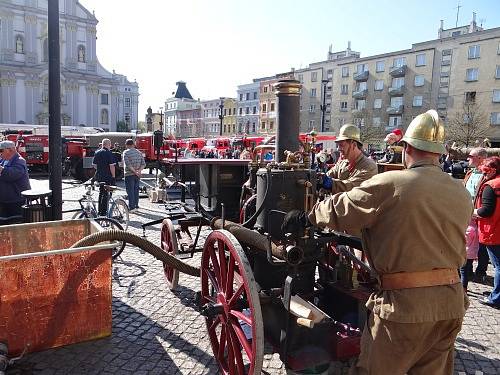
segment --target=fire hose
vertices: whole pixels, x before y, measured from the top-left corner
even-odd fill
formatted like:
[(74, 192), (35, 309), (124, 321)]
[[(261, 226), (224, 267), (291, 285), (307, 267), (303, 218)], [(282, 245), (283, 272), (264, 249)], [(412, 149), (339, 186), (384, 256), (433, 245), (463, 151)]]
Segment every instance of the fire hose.
[(200, 276), (200, 269), (183, 262), (175, 257), (169, 254), (163, 249), (149, 241), (143, 238), (131, 233), (119, 230), (108, 230), (91, 234), (81, 239), (71, 246), (71, 248), (75, 248), (96, 245), (96, 244), (108, 241), (119, 241), (126, 242), (135, 246), (154, 256), (155, 258), (185, 274), (198, 277)]

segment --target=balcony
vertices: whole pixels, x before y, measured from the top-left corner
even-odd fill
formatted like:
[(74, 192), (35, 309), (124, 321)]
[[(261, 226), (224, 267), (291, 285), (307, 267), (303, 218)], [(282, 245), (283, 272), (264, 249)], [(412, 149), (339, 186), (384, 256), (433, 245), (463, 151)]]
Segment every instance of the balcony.
[(359, 82), (363, 81), (367, 81), (369, 76), (369, 71), (367, 70), (360, 73), (354, 73), (353, 76), (354, 80)]
[(389, 87), (388, 92), (390, 96), (401, 96), (404, 94), (405, 90), (405, 86), (403, 85), (400, 87)]
[(353, 107), (351, 111), (353, 115), (358, 115), (362, 113), (363, 113), (364, 110), (365, 112), (365, 108), (363, 107), (357, 107), (359, 108)]
[(402, 114), (404, 107), (404, 105), (400, 105), (398, 106), (392, 106), (387, 108), (386, 111), (388, 115), (395, 115)]
[(407, 65), (402, 65), (404, 66), (396, 67), (391, 67), (389, 72), (392, 77), (401, 77), (405, 76), (407, 68)]
[(365, 99), (368, 91), (367, 89), (363, 89), (365, 90), (353, 91), (352, 96), (353, 98), (358, 99)]

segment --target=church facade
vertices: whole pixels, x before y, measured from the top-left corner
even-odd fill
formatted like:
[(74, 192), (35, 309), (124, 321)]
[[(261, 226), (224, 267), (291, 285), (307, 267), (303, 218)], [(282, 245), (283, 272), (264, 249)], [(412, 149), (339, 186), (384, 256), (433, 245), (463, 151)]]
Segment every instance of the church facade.
[[(138, 104), (139, 90), (137, 82), (131, 82), (123, 75), (108, 71), (100, 64), (96, 55), (96, 27), (98, 22), (95, 16), (81, 5), (77, 0), (59, 0), (60, 22), (61, 86), (61, 125), (72, 126), (82, 125), (99, 127), (111, 131), (136, 129), (138, 120)], [(9, 0), (0, 2), (0, 123), (48, 124), (48, 46), (47, 23), (47, 0)]]

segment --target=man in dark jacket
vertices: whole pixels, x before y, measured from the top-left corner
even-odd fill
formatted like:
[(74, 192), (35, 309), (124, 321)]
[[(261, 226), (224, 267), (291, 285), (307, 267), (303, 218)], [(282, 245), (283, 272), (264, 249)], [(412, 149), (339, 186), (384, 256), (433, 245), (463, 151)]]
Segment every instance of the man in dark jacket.
[(21, 194), (22, 191), (31, 189), (29, 179), (26, 161), (17, 153), (14, 142), (10, 141), (1, 141), (0, 146), (0, 216), (6, 217), (22, 215), (22, 206), (25, 200)]

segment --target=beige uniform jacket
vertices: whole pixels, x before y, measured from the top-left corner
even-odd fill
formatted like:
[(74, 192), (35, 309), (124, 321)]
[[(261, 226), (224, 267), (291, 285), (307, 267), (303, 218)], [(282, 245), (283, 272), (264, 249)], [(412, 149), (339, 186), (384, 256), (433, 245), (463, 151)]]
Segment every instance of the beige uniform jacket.
[(363, 154), (361, 154), (356, 161), (354, 166), (350, 172), (349, 167), (349, 163), (347, 159), (343, 159), (338, 161), (326, 174), (333, 179), (332, 193), (334, 194), (351, 190), (352, 188), (360, 185), (364, 181), (377, 174), (377, 166), (374, 161)]
[[(385, 172), (374, 177), (348, 192), (335, 195), (315, 205), (309, 216), (310, 221), (314, 224), (338, 230), (351, 232), (361, 229), (364, 249), (370, 264), (378, 275), (400, 272), (423, 271), (441, 268), (459, 269), (465, 262), (465, 230), (470, 220), (473, 208), (468, 193), (461, 183), (443, 172), (438, 165), (421, 162), (406, 170)], [(461, 283), (449, 286), (428, 287), (376, 292), (368, 300), (367, 307), (383, 319), (405, 323), (417, 323), (459, 318), (464, 317), (466, 301)]]

